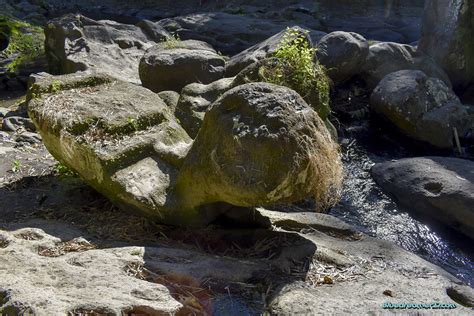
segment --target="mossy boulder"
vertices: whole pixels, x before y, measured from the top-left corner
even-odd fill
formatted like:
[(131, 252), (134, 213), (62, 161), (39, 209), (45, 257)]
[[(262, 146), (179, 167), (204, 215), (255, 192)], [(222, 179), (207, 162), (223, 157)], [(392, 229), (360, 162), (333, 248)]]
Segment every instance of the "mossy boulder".
[(230, 90), (215, 101), (205, 116), (203, 124), (194, 143), (178, 123), (171, 109), (158, 95), (145, 88), (104, 75), (86, 75), (77, 73), (60, 76), (43, 75), (33, 77), (29, 95), (29, 114), (40, 133), (46, 146), (54, 157), (77, 173), (90, 185), (127, 211), (135, 212), (162, 222), (182, 226), (202, 226), (212, 221), (228, 208), (215, 206), (222, 202), (236, 206), (253, 206), (296, 201), (314, 195), (324, 207), (337, 199), (341, 169), (338, 147), (331, 139), (322, 121), (297, 93), (287, 88), (263, 83), (248, 84)]
[(179, 209), (170, 195), (179, 167), (192, 141), (176, 121), (171, 111), (159, 96), (145, 88), (129, 83), (117, 80), (107, 75), (86, 75), (77, 73), (60, 76), (36, 76), (30, 87), (29, 100), (29, 114), (39, 131), (47, 148), (54, 157), (80, 175), (83, 180), (126, 210), (135, 212), (173, 224), (184, 224), (198, 220), (191, 215), (179, 213)]
[(183, 192), (184, 203), (188, 208), (219, 202), (245, 207), (298, 201), (309, 196), (314, 196), (323, 208), (337, 201), (341, 177), (341, 163), (337, 145), (332, 139), (323, 122), (312, 108), (294, 91), (288, 88), (268, 83), (250, 83), (238, 86), (228, 91), (215, 101), (205, 116), (203, 124), (183, 165), (177, 183), (177, 189)]

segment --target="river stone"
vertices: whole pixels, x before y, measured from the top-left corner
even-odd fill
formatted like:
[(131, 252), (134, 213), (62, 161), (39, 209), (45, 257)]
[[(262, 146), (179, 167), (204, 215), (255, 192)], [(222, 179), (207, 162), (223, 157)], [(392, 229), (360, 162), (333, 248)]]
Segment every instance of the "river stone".
[(226, 91), (230, 89), (234, 78), (223, 78), (207, 85), (198, 83), (193, 83), (188, 85), (183, 88), (176, 107), (175, 114), (181, 125), (186, 131), (191, 138), (195, 138), (201, 126), (205, 114), (213, 102)]
[(462, 159), (443, 157), (420, 157), (418, 158), (408, 158), (395, 161), (376, 164), (372, 169), (372, 174), (375, 180), (386, 192), (395, 197), (398, 202), (408, 210), (415, 212), (420, 216), (429, 220), (433, 219), (462, 233), (469, 237), (474, 239), (474, 162)]
[(429, 76), (441, 79), (447, 86), (451, 87), (451, 83), (447, 75), (442, 68), (438, 66), (432, 58), (422, 53), (418, 52), (416, 48), (410, 45), (401, 44), (386, 42), (382, 42), (370, 46), (368, 55), (364, 64), (361, 69), (362, 76), (372, 90), (387, 74), (401, 70), (421, 70)]
[(369, 45), (366, 39), (357, 33), (349, 32), (338, 31), (327, 34), (318, 42), (316, 54), (317, 58), (322, 65), (326, 67), (328, 76), (332, 79), (335, 84), (340, 83), (359, 73), (362, 66), (369, 52)]
[[(241, 70), (257, 61), (271, 56), (279, 47), (284, 37), (287, 32), (287, 29), (285, 29), (267, 39), (262, 42), (255, 45), (245, 50), (234, 56), (227, 62), (226, 67), (226, 75), (228, 77), (237, 75)], [(309, 34), (309, 30), (303, 29), (298, 26), (294, 26), (290, 28), (302, 37), (308, 42), (310, 47), (312, 46), (312, 42)]]
[[(184, 130), (178, 125), (172, 112), (159, 96), (147, 89), (133, 84), (117, 80), (105, 75), (84, 75), (80, 73), (60, 76), (37, 76), (29, 91), (29, 114), (38, 129), (49, 152), (57, 159), (77, 172), (87, 183), (119, 205), (129, 210), (170, 223), (180, 224), (179, 215), (168, 193), (175, 180), (180, 162), (184, 157), (191, 140)], [(184, 216), (186, 220), (193, 221), (191, 217)]]
[(183, 87), (189, 83), (198, 82), (205, 84), (210, 83), (223, 77), (225, 62), (224, 58), (216, 53), (207, 43), (196, 41), (180, 41), (176, 40), (158, 44), (146, 51), (145, 55), (141, 58), (139, 66), (139, 74), (143, 86), (155, 92), (170, 90), (180, 92)]
[(474, 84), (474, 0), (427, 0), (424, 12), (422, 27), (422, 35), (418, 46), (419, 50), (434, 58), (443, 68), (448, 74), (452, 82), (455, 87), (461, 89)]
[(421, 71), (413, 70), (402, 70), (388, 75), (380, 82), (371, 95), (370, 102), (371, 108), (386, 118), (408, 136), (440, 148), (453, 148), (453, 128), (457, 129), (458, 135), (462, 137), (467, 132), (471, 119), (467, 111), (467, 107), (461, 104), (459, 99), (450, 88), (437, 78), (429, 77)]
[(116, 78), (135, 83), (139, 83), (138, 70), (138, 62), (148, 48), (153, 44), (164, 40), (171, 36), (166, 31), (156, 24), (148, 21), (141, 22), (137, 26), (124, 24), (106, 20), (96, 21), (80, 15), (69, 14), (50, 21), (45, 28), (45, 49), (51, 72), (57, 74), (65, 74), (80, 71), (100, 71)]
[(264, 83), (251, 83), (238, 86), (228, 91), (212, 104), (211, 108), (206, 114), (201, 128), (181, 170), (177, 186), (178, 190), (187, 191), (188, 195), (182, 195), (189, 207), (217, 202), (224, 202), (232, 205), (245, 207), (298, 201), (309, 196), (314, 196), (323, 204), (329, 204), (337, 199), (341, 174), (341, 163), (337, 147), (318, 115), (295, 91), (285, 87)]

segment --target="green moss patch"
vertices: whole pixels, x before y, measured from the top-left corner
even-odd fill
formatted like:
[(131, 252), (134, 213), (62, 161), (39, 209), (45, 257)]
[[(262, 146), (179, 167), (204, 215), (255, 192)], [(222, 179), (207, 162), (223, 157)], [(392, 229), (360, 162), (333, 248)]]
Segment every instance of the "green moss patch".
[(45, 39), (42, 27), (33, 25), (15, 18), (2, 15), (0, 15), (0, 38), (8, 39), (8, 46), (0, 54), (1, 57), (14, 57), (14, 60), (7, 67), (10, 72), (15, 72), (21, 68), (21, 66), (36, 59), (44, 54), (44, 41)]

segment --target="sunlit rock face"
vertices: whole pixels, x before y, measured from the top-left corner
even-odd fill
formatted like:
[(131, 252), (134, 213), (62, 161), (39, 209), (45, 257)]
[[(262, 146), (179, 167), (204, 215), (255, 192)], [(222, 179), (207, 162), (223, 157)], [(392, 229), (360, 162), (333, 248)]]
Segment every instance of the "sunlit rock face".
[(426, 4), (423, 21), (422, 36), (419, 45), (419, 49), (434, 58), (444, 69), (448, 74), (455, 88), (462, 90), (474, 83), (474, 0), (429, 0)]

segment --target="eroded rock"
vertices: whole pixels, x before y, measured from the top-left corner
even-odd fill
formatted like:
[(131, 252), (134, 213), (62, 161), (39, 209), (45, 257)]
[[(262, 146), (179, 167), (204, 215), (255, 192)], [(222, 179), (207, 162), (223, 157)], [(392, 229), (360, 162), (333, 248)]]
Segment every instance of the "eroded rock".
[(143, 21), (136, 26), (124, 24), (106, 20), (96, 21), (81, 15), (70, 14), (50, 21), (45, 28), (45, 48), (51, 72), (57, 74), (65, 74), (80, 71), (100, 71), (121, 80), (139, 83), (138, 70), (138, 62), (148, 48), (156, 42), (164, 41), (171, 35), (158, 25), (148, 21)]

